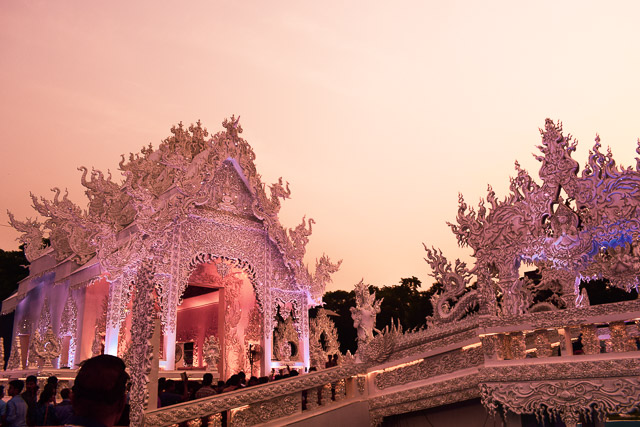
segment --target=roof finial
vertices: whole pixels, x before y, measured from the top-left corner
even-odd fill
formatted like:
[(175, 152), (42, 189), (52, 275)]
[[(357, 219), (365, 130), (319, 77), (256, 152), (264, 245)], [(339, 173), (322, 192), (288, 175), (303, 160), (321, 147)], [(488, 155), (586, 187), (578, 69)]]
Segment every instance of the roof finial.
[(222, 124), (226, 129), (229, 134), (234, 138), (237, 138), (239, 133), (242, 133), (242, 128), (240, 124), (239, 125), (240, 116), (236, 119), (234, 115), (232, 115), (230, 119), (225, 119)]

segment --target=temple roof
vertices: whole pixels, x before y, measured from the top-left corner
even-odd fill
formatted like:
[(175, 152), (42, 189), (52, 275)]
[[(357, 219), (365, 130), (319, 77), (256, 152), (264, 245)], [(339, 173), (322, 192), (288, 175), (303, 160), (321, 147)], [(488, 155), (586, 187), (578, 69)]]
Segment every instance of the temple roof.
[[(67, 272), (69, 276), (81, 266), (95, 259), (108, 271), (114, 254), (124, 242), (144, 235), (154, 237), (168, 227), (174, 227), (204, 209), (223, 211), (241, 221), (250, 221), (263, 228), (282, 256), (285, 264), (292, 272), (298, 285), (307, 289), (314, 300), (318, 303), (332, 272), (336, 271), (339, 265), (331, 263), (326, 255), (316, 262), (316, 271), (312, 275), (303, 260), (314, 220), (303, 218), (301, 224), (292, 229), (286, 229), (280, 224), (278, 216), (282, 200), (290, 197), (289, 183), (281, 179), (267, 188), (255, 168), (255, 154), (247, 141), (240, 137), (242, 130), (238, 119), (233, 116), (222, 123), (224, 129), (211, 137), (199, 121), (187, 127), (181, 123), (171, 128), (171, 134), (155, 150), (151, 145), (126, 158), (123, 154), (119, 167), (125, 180), (118, 182), (114, 181), (110, 173), (106, 174), (98, 170), (80, 167), (82, 184), (88, 199), (88, 205), (84, 210), (72, 202), (55, 187), (53, 201), (31, 195), (34, 207), (44, 219), (42, 223), (36, 220), (18, 221), (9, 213), (11, 225), (23, 233), (20, 239), (25, 245), (25, 254), (32, 263), (31, 276), (38, 274), (33, 267), (37, 265), (37, 259), (46, 254), (53, 255), (58, 262), (74, 262), (76, 267)], [(42, 243), (45, 235), (50, 239), (50, 247)], [(56, 281), (64, 279), (56, 276)]]

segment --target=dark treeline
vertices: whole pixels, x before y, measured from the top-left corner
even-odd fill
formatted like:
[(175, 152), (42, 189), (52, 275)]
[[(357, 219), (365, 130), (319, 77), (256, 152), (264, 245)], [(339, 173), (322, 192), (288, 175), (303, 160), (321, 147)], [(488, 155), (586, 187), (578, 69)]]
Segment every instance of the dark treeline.
[[(376, 319), (376, 328), (382, 330), (393, 322), (397, 324), (399, 322), (405, 330), (421, 327), (425, 325), (426, 317), (432, 315), (433, 309), (431, 302), (431, 297), (442, 290), (442, 286), (438, 282), (426, 290), (421, 290), (422, 283), (417, 277), (413, 276), (409, 278), (402, 278), (398, 285), (378, 287), (370, 286), (370, 291), (375, 291), (377, 299), (384, 298), (381, 306), (381, 310)], [(339, 290), (325, 293), (323, 299), (325, 308), (334, 312), (339, 316), (332, 316), (331, 320), (335, 323), (340, 343), (340, 349), (343, 354), (349, 349), (353, 354), (357, 348), (356, 333), (351, 315), (350, 308), (355, 306), (355, 292)], [(315, 312), (311, 312), (310, 316), (314, 316)]]

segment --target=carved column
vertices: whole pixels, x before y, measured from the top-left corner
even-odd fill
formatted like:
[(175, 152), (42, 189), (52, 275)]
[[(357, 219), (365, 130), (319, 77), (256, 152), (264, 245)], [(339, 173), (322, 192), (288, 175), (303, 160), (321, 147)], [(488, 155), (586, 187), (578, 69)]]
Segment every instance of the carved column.
[(300, 320), (301, 326), (301, 334), (299, 342), (302, 344), (302, 355), (304, 366), (308, 369), (310, 366), (310, 356), (309, 333), (309, 327), (308, 308), (306, 302), (302, 302), (302, 305), (300, 315), (305, 318)]
[(526, 348), (525, 337), (523, 332), (516, 332), (509, 334), (511, 339), (511, 351), (514, 359), (524, 359), (526, 356)]
[(122, 315), (122, 295), (123, 279), (121, 278), (110, 283), (107, 304), (105, 328), (105, 341), (104, 354), (108, 354), (116, 356), (118, 355), (118, 346), (120, 326)]
[(130, 394), (130, 401), (131, 411), (130, 418), (132, 427), (142, 426), (144, 413), (148, 398), (148, 386), (153, 354), (151, 341), (153, 334), (155, 313), (153, 296), (154, 292), (153, 279), (153, 269), (150, 263), (146, 262), (139, 268), (135, 286), (135, 291), (133, 303), (133, 313), (131, 334), (133, 338), (130, 370), (132, 383)]
[(271, 295), (267, 294), (262, 307), (263, 309), (263, 336), (262, 343), (263, 347), (262, 364), (262, 372), (266, 375), (270, 375), (271, 371), (271, 360), (273, 352), (273, 328), (275, 323), (274, 320), (274, 311), (272, 307), (274, 303)]

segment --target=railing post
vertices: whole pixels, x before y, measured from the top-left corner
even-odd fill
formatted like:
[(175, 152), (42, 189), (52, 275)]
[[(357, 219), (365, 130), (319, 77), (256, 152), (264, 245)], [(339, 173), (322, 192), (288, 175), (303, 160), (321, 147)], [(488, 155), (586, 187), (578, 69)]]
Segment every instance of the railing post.
[(571, 332), (569, 328), (561, 328), (557, 330), (564, 338), (564, 350), (562, 353), (563, 356), (572, 356), (573, 354), (573, 347), (571, 339)]
[(346, 398), (350, 399), (356, 397), (357, 385), (355, 377), (349, 377), (345, 379), (346, 394)]
[(616, 322), (612, 322), (609, 324), (610, 336), (610, 346), (612, 352), (623, 352), (627, 351), (628, 345), (628, 335), (626, 329), (626, 325), (624, 321), (618, 321)]
[(536, 357), (551, 357), (553, 353), (553, 350), (551, 346), (547, 330), (544, 329), (534, 331), (534, 337), (536, 348)]
[(600, 353), (600, 341), (597, 335), (597, 329), (595, 325), (591, 324), (587, 325), (582, 325), (581, 328), (582, 339), (583, 349), (584, 354), (591, 355)]

